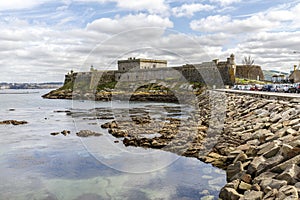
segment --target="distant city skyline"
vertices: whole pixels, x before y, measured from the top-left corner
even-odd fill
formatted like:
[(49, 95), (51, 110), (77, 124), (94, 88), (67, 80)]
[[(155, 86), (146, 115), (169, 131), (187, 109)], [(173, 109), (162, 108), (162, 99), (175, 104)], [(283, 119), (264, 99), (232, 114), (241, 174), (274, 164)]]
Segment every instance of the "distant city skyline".
[(0, 2), (0, 70), (0, 82), (46, 82), (55, 81), (62, 82), (65, 74), (71, 70), (78, 71), (88, 71), (92, 65), (99, 70), (116, 68), (117, 60), (130, 57), (162, 59), (168, 60), (168, 65), (172, 66), (188, 63), (199, 63), (218, 58), (222, 60), (226, 59), (231, 53), (235, 53), (236, 63), (241, 63), (244, 56), (250, 55), (262, 69), (288, 72), (300, 61), (300, 1), (282, 0), (267, 1), (249, 0), (134, 0), (127, 1), (120, 0), (12, 0)]

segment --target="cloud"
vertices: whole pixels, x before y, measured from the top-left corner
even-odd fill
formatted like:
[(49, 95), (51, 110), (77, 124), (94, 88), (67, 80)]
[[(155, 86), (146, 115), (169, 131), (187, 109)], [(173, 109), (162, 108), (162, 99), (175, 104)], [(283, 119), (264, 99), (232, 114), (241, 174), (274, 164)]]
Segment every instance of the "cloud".
[(193, 20), (190, 24), (190, 28), (197, 31), (204, 32), (225, 32), (234, 34), (241, 33), (248, 33), (266, 30), (270, 30), (279, 25), (276, 21), (272, 21), (267, 19), (265, 19), (263, 15), (258, 14), (244, 19), (233, 19), (229, 16), (220, 16), (222, 15), (208, 16), (207, 18), (203, 18), (199, 20)]
[(187, 16), (185, 17), (190, 17), (194, 16), (195, 13), (202, 11), (209, 11), (214, 9), (214, 6), (210, 5), (201, 4), (197, 3), (199, 4), (184, 4), (179, 7), (176, 7), (172, 8), (172, 13), (177, 17), (182, 17)]
[(216, 3), (219, 4), (223, 7), (228, 6), (232, 4), (241, 2), (241, 0), (208, 0), (212, 3)]
[(98, 19), (87, 25), (87, 30), (91, 30), (99, 32), (101, 32), (109, 34), (115, 34), (133, 29), (142, 28), (156, 27), (165, 28), (171, 28), (173, 27), (173, 23), (167, 18), (163, 18), (157, 15), (148, 15), (140, 13), (141, 14), (133, 15), (131, 14), (120, 18), (118, 16), (113, 19), (109, 18), (102, 18)]
[(14, 10), (29, 9), (38, 6), (42, 4), (51, 1), (49, 0), (10, 0), (8, 1), (0, 1), (0, 10), (6, 11), (7, 10)]
[(169, 8), (167, 7), (169, 6), (164, 3), (164, 0), (130, 0), (130, 4), (128, 1), (120, 0), (116, 0), (117, 2), (117, 6), (120, 8), (132, 10), (138, 11), (147, 10), (151, 13), (163, 13), (167, 12)]
[(161, 14), (165, 14), (168, 12), (169, 8), (168, 4), (163, 0), (130, 0), (130, 2), (122, 0), (74, 0), (77, 2), (86, 2), (84, 3), (91, 2), (95, 2), (103, 4), (108, 3), (116, 3), (116, 7), (124, 10), (135, 11), (147, 11), (152, 14), (156, 14), (160, 13)]

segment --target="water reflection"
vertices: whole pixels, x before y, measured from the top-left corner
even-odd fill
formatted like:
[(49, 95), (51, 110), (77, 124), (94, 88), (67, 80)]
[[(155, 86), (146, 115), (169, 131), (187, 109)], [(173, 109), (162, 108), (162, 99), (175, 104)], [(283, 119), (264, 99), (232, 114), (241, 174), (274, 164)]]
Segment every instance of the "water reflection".
[[(91, 106), (85, 103), (81, 106), (83, 113), (77, 116), (75, 125), (72, 117), (65, 112), (53, 112), (59, 110), (71, 110), (70, 101), (58, 100), (44, 100), (34, 93), (29, 96), (25, 96), (14, 105), (15, 111), (8, 111), (12, 106), (11, 102), (16, 97), (12, 95), (1, 98), (1, 119), (14, 119), (27, 120), (29, 124), (22, 126), (0, 126), (0, 176), (1, 180), (0, 187), (0, 199), (11, 199), (15, 200), (34, 199), (42, 200), (59, 199), (73, 200), (86, 199), (129, 199), (133, 200), (148, 199), (198, 199), (209, 196), (216, 200), (220, 189), (225, 183), (225, 177), (224, 172), (209, 165), (201, 163), (198, 159), (181, 157), (171, 153), (157, 150), (129, 147), (125, 147), (119, 138), (120, 143), (114, 143), (116, 139), (103, 130), (99, 130), (99, 124), (108, 120), (98, 115), (92, 116), (86, 115), (87, 111), (92, 112), (91, 108), (95, 107), (101, 112), (110, 107), (110, 103), (90, 102)], [(79, 138), (74, 134), (81, 128), (101, 132), (105, 135), (99, 137)], [(51, 132), (65, 130), (70, 130), (71, 134), (67, 136), (60, 135), (55, 137), (50, 135)], [(145, 104), (135, 104), (135, 106), (147, 109), (152, 117), (150, 106)], [(168, 105), (169, 110), (181, 110), (175, 105)], [(158, 114), (164, 119), (166, 113), (162, 112)], [(153, 104), (159, 109), (165, 105)], [(130, 169), (128, 173), (117, 169)], [(30, 99), (30, 105), (26, 104)], [(110, 167), (117, 166), (117, 168)]]

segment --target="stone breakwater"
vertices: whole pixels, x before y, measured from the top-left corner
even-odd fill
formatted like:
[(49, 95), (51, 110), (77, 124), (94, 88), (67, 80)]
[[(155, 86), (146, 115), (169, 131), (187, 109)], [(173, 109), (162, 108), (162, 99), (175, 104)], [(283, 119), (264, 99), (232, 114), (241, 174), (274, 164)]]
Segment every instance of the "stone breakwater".
[(227, 103), (226, 122), (224, 132), (220, 138), (218, 143), (204, 161), (219, 162), (222, 160), (229, 166), (226, 167), (228, 184), (224, 186), (220, 193), (220, 199), (249, 199), (253, 200), (268, 199), (299, 199), (300, 185), (300, 103), (300, 99), (279, 100), (259, 98), (247, 95), (231, 94), (227, 94)]
[[(204, 162), (211, 163), (215, 166), (226, 170), (228, 183), (221, 189), (219, 197), (224, 200), (244, 199), (255, 200), (265, 199), (269, 200), (274, 199), (299, 199), (300, 183), (300, 99), (288, 99), (284, 100), (276, 99), (268, 99), (256, 97), (250, 95), (230, 94), (226, 94), (226, 98), (221, 98), (216, 92), (212, 98), (217, 98), (215, 107), (221, 104), (227, 104), (225, 111), (221, 109), (212, 115), (208, 97), (204, 95), (199, 96), (199, 110), (196, 114), (198, 120), (198, 124), (188, 125), (189, 119), (185, 120), (170, 117), (160, 126), (164, 127), (155, 135), (150, 137), (144, 136), (153, 132), (153, 127), (147, 125), (152, 120), (146, 116), (137, 116), (127, 121), (114, 121), (102, 125), (103, 128), (108, 128), (109, 132), (116, 137), (122, 137), (124, 145), (139, 146), (146, 148), (158, 148), (166, 151), (170, 151), (182, 155), (196, 157)], [(138, 124), (145, 129), (140, 129), (132, 130), (127, 128), (134, 127), (130, 123)], [(225, 114), (224, 127), (219, 127), (218, 121), (222, 118), (222, 114)], [(208, 133), (209, 128), (215, 134)]]

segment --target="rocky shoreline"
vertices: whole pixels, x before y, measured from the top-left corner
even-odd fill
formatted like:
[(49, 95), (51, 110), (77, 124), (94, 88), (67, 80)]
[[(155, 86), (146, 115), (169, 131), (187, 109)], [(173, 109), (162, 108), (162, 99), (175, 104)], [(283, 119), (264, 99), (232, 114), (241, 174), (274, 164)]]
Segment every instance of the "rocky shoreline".
[[(100, 90), (94, 91), (90, 89), (86, 89), (69, 87), (65, 88), (63, 87), (49, 92), (49, 93), (42, 95), (43, 98), (54, 99), (61, 99), (84, 100), (104, 101), (119, 100), (123, 100), (151, 102), (159, 102), (178, 103), (178, 99), (183, 96), (192, 96), (200, 94), (204, 90), (204, 86), (200, 84), (196, 83), (178, 83), (168, 82), (160, 81), (162, 82), (152, 83), (148, 85), (141, 86), (140, 88), (135, 89), (135, 83), (127, 84), (123, 85), (122, 88), (117, 89), (113, 88), (104, 88)], [(176, 92), (176, 94), (173, 93)]]
[[(188, 119), (178, 118), (183, 108), (178, 107), (178, 116), (170, 116), (161, 121), (153, 122), (146, 110), (132, 110), (129, 118), (125, 116), (103, 124), (102, 128), (108, 129), (109, 133), (118, 138), (122, 138), (124, 145), (147, 148), (154, 148), (172, 152), (184, 156), (195, 157), (202, 161), (223, 169), (227, 172), (227, 183), (220, 192), (219, 197), (224, 200), (245, 199), (265, 200), (278, 199), (299, 199), (300, 181), (300, 99), (293, 99), (272, 97), (273, 99), (256, 96), (249, 94), (238, 94), (218, 92), (203, 93), (197, 96), (198, 108)], [(167, 95), (149, 94), (136, 94), (132, 99), (149, 101), (150, 96), (154, 100), (164, 102), (171, 102)], [(73, 98), (74, 94), (70, 91), (57, 92), (45, 98)], [(108, 92), (98, 95), (97, 100), (112, 100)], [(88, 100), (94, 94), (83, 94)]]
[[(138, 116), (129, 120), (113, 121), (102, 125), (102, 128), (107, 128), (109, 132), (116, 137), (124, 138), (123, 143), (127, 146), (139, 146), (145, 148), (155, 148), (173, 152), (181, 155), (195, 157), (205, 162), (226, 170), (228, 183), (221, 189), (219, 197), (224, 200), (241, 199), (271, 199), (298, 199), (300, 190), (300, 116), (300, 99), (281, 100), (260, 98), (249, 95), (231, 94), (226, 94), (226, 98), (222, 99), (215, 94), (214, 98), (218, 98), (217, 103), (226, 103), (226, 110), (225, 127), (218, 129), (210, 126), (218, 126), (213, 123), (214, 119), (221, 116), (216, 115), (212, 116), (208, 107), (209, 99), (205, 94), (199, 97), (199, 110), (197, 114), (198, 124), (189, 124), (190, 119), (185, 120), (169, 117), (165, 123), (159, 124), (160, 130), (157, 135), (150, 137), (146, 134), (155, 132), (150, 119), (147, 115)], [(214, 134), (208, 134), (208, 128), (213, 128)], [(136, 125), (140, 125), (138, 129), (133, 129)], [(217, 112), (222, 116), (222, 110)]]

